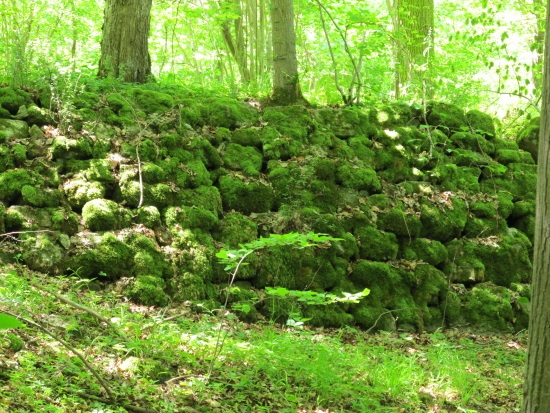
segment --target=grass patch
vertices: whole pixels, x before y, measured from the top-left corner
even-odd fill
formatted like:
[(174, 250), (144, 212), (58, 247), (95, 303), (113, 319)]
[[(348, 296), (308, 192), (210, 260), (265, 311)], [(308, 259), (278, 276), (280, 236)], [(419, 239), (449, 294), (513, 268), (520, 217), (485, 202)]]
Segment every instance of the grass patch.
[[(8, 312), (38, 324), (52, 335), (28, 323), (25, 328), (0, 330), (0, 412), (50, 412), (54, 413), (135, 411), (172, 413), (181, 412), (279, 412), (283, 413), (392, 412), (519, 412), (522, 391), (526, 335), (488, 335), (459, 330), (450, 330), (430, 334), (388, 333), (369, 335), (350, 327), (336, 330), (280, 327), (270, 323), (246, 324), (235, 319), (219, 318), (207, 312), (197, 313), (186, 307), (156, 308), (133, 305), (120, 296), (116, 289), (92, 290), (93, 285), (73, 278), (49, 278), (17, 269), (0, 271), (0, 312)], [(80, 310), (33, 286), (38, 284), (83, 305), (111, 322), (111, 327), (89, 312)], [(105, 381), (111, 393), (111, 397), (82, 361), (62, 344), (61, 339), (80, 353)], [(224, 344), (211, 375), (207, 374), (215, 349), (220, 321), (223, 329)]]

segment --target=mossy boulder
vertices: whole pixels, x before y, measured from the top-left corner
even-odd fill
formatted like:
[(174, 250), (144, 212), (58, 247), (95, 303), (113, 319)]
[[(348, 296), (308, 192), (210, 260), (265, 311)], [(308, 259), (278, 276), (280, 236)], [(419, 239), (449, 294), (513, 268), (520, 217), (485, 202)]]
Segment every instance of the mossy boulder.
[(495, 138), (496, 134), (493, 118), (489, 115), (480, 111), (476, 110), (471, 110), (466, 113), (466, 117), (472, 132), (482, 135), (487, 139), (491, 139)]
[(200, 228), (206, 230), (211, 230), (218, 224), (218, 216), (206, 209), (194, 206), (182, 206), (180, 207), (168, 207), (163, 212), (163, 218), (166, 225), (170, 228), (176, 225), (180, 226), (182, 228)]
[(469, 285), (485, 281), (486, 275), (485, 263), (476, 255), (478, 245), (470, 240), (464, 239), (457, 239), (445, 244), (450, 258), (444, 265), (443, 270), (453, 283), (457, 283)]
[(362, 226), (364, 227), (357, 228), (355, 232), (359, 246), (359, 258), (376, 261), (386, 261), (396, 259), (399, 247), (397, 237), (392, 232), (383, 232), (372, 226)]
[(41, 188), (34, 186), (29, 185), (25, 185), (21, 187), (21, 199), (22, 203), (33, 206), (38, 207), (55, 207), (60, 205), (62, 198), (62, 194), (58, 189), (46, 188)]
[(390, 304), (392, 299), (392, 291), (397, 287), (403, 285), (403, 280), (401, 275), (398, 270), (383, 262), (363, 260), (359, 260), (352, 265), (352, 270), (350, 274), (350, 278), (357, 287), (361, 289), (366, 288), (370, 288), (371, 292), (367, 299), (370, 302), (379, 304), (384, 307)]
[(79, 210), (88, 202), (97, 199), (104, 198), (106, 193), (105, 187), (101, 182), (95, 181), (90, 182), (82, 178), (67, 179), (63, 184), (63, 190), (66, 196), (67, 203), (74, 209)]
[(134, 88), (131, 93), (133, 100), (138, 107), (138, 108), (148, 114), (161, 114), (166, 112), (175, 106), (174, 99), (169, 95), (161, 92), (139, 88)]
[(26, 105), (31, 102), (30, 96), (27, 92), (17, 89), (8, 87), (0, 88), (0, 117), (8, 117), (11, 115), (16, 115), (18, 111), (20, 106)]
[(62, 136), (57, 136), (50, 147), (51, 156), (53, 160), (84, 159), (89, 159), (93, 157), (93, 144), (86, 138), (75, 139)]
[(527, 282), (531, 280), (532, 270), (532, 265), (529, 251), (532, 245), (531, 241), (522, 233), (514, 228), (510, 228), (506, 234), (493, 239), (486, 240), (485, 242), (481, 241), (476, 249), (476, 254), (485, 266), (486, 272), (485, 279), (501, 286), (508, 287), (513, 283), (523, 282)]
[(346, 162), (342, 164), (337, 168), (336, 175), (336, 182), (345, 188), (349, 188), (357, 190), (364, 190), (370, 193), (379, 193), (381, 190), (381, 184), (374, 169), (361, 163), (354, 164)]
[(226, 148), (222, 158), (224, 166), (230, 169), (237, 170), (241, 170), (249, 175), (258, 176), (262, 168), (263, 159), (261, 153), (254, 147), (244, 146), (234, 143), (230, 143)]
[(540, 129), (541, 118), (538, 116), (531, 119), (527, 124), (519, 133), (517, 139), (518, 144), (521, 149), (530, 153), (535, 161), (539, 160), (538, 159), (538, 152)]
[(164, 307), (170, 299), (164, 291), (166, 284), (162, 278), (157, 277), (150, 275), (139, 275), (128, 287), (125, 291), (125, 294), (133, 301), (139, 304), (150, 306)]
[(106, 231), (122, 229), (128, 226), (131, 220), (129, 211), (123, 208), (114, 201), (106, 199), (95, 199), (87, 202), (82, 209), (82, 218), (86, 227), (92, 231)]
[(484, 283), (477, 285), (462, 298), (463, 302), (463, 311), (465, 319), (475, 326), (481, 328), (486, 331), (509, 331), (513, 329), (514, 313), (512, 306), (512, 294), (510, 290), (501, 286), (497, 286), (491, 283)]
[(142, 207), (137, 210), (136, 222), (145, 226), (149, 228), (155, 228), (161, 225), (161, 214), (159, 210), (156, 206), (151, 205), (147, 205)]
[(15, 201), (21, 194), (21, 189), (25, 186), (38, 186), (43, 184), (43, 180), (38, 176), (24, 169), (10, 169), (0, 174), (0, 200), (1, 200), (10, 204)]
[(398, 237), (402, 238), (405, 237), (410, 239), (418, 237), (423, 230), (423, 225), (418, 215), (407, 211), (400, 201), (399, 205), (388, 210), (378, 213), (378, 217), (377, 226), (380, 230), (394, 233)]
[(312, 115), (321, 129), (331, 130), (337, 137), (345, 139), (368, 132), (369, 127), (368, 118), (362, 111), (355, 108), (333, 109), (335, 108), (321, 108), (312, 110)]
[(23, 253), (22, 257), (27, 267), (31, 270), (53, 275), (58, 275), (64, 273), (66, 266), (66, 254), (63, 248), (59, 244), (55, 242), (55, 237), (47, 233), (39, 233), (34, 236), (25, 240), (23, 244)]
[(180, 114), (181, 121), (186, 123), (194, 127), (201, 127), (206, 125), (216, 127), (223, 127), (231, 130), (246, 125), (254, 124), (258, 119), (259, 115), (257, 110), (247, 103), (243, 102), (223, 96), (217, 97), (210, 97), (202, 99), (193, 99), (183, 100), (181, 105)]
[(537, 165), (518, 163), (511, 163), (501, 169), (495, 170), (488, 169), (483, 172), (483, 176), (481, 180), (481, 191), (488, 193), (493, 193), (497, 190), (510, 192), (513, 196), (514, 201), (527, 200), (535, 199), (537, 180)]
[(402, 242), (402, 251), (400, 255), (404, 260), (411, 261), (422, 261), (435, 266), (441, 265), (443, 263), (448, 259), (448, 252), (446, 247), (441, 242), (425, 238), (418, 238), (411, 241), (406, 240)]
[(81, 245), (83, 250), (69, 260), (68, 267), (78, 270), (78, 274), (84, 278), (117, 279), (124, 276), (127, 277), (131, 276), (133, 261), (133, 254), (131, 248), (122, 240), (110, 232), (103, 235), (104, 236), (83, 234), (80, 237), (76, 236), (71, 239), (71, 243), (75, 245)]
[(428, 238), (443, 242), (449, 241), (460, 236), (468, 220), (468, 208), (465, 201), (456, 197), (448, 197), (445, 193), (438, 194), (442, 202), (422, 201), (420, 222), (422, 223), (421, 237)]
[(80, 216), (68, 208), (52, 208), (48, 210), (51, 217), (52, 227), (53, 230), (58, 231), (69, 236), (75, 235), (78, 231), (79, 227)]
[(29, 125), (25, 122), (20, 120), (0, 119), (0, 142), (4, 141), (8, 139), (10, 140), (25, 139), (29, 137)]
[(269, 126), (274, 128), (285, 137), (304, 143), (307, 142), (308, 135), (315, 129), (315, 124), (311, 115), (305, 107), (301, 106), (276, 106), (266, 108), (263, 115), (263, 121), (269, 124)]
[(397, 330), (396, 319), (389, 310), (378, 305), (376, 306), (370, 305), (367, 299), (363, 300), (351, 309), (354, 321), (357, 325), (363, 329), (373, 331), (384, 331), (393, 332)]
[(428, 105), (427, 123), (430, 125), (449, 132), (454, 132), (462, 130), (469, 130), (469, 126), (463, 109), (455, 105), (441, 102), (433, 102)]
[(221, 195), (217, 187), (209, 186), (200, 186), (194, 189), (187, 189), (179, 192), (177, 199), (180, 204), (187, 206), (201, 208), (209, 211), (217, 217), (221, 216), (223, 212)]
[(242, 244), (258, 239), (258, 225), (251, 219), (239, 213), (227, 213), (220, 222), (213, 235), (215, 239), (224, 245), (231, 248), (235, 248)]
[(244, 146), (251, 147), (262, 148), (262, 142), (263, 128), (253, 126), (236, 129), (232, 133), (231, 138), (231, 142)]
[(273, 207), (274, 197), (272, 186), (260, 180), (243, 180), (236, 176), (227, 175), (220, 178), (219, 183), (219, 187), (224, 210), (228, 211), (233, 210), (247, 214), (254, 212), (258, 213), (263, 212), (268, 212)]
[(450, 141), (455, 147), (469, 150), (482, 153), (482, 154), (491, 155), (495, 152), (495, 148), (493, 144), (485, 139), (483, 135), (467, 132), (456, 132), (450, 136)]

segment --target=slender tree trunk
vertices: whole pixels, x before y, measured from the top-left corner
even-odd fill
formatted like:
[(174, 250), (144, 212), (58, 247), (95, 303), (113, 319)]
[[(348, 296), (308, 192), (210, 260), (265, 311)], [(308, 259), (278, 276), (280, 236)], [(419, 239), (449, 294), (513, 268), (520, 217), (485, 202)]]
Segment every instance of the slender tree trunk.
[[(545, 413), (550, 412), (550, 253), (550, 108), (550, 12), (546, 16), (546, 25), (543, 92), (542, 113), (539, 144), (538, 171), (534, 256), (533, 288), (529, 332), (527, 371), (525, 384), (523, 413)], [(547, 10), (550, 10), (550, 0), (547, 4)]]
[(150, 25), (150, 15), (152, 0), (107, 0), (105, 6), (105, 12), (103, 30), (103, 38), (101, 44), (101, 56), (99, 66), (99, 76), (121, 78), (128, 82), (145, 83), (151, 74), (151, 64), (148, 52), (148, 40)]
[[(434, 21), (434, 0), (394, 0), (395, 16), (396, 59), (396, 97), (407, 94), (432, 96), (432, 88), (427, 82), (429, 75), (429, 71), (433, 57)], [(411, 93), (410, 88), (416, 89)]]
[(296, 47), (296, 38), (294, 26), (294, 17), (293, 0), (273, 0), (271, 8), (272, 35), (273, 55), (273, 80), (272, 103), (280, 105), (290, 105), (305, 102), (300, 88), (297, 64)]

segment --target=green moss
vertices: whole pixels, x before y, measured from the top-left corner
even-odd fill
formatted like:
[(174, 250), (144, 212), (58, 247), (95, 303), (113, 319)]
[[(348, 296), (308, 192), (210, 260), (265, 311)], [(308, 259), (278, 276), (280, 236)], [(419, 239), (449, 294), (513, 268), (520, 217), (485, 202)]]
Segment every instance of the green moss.
[(246, 173), (253, 176), (258, 176), (262, 168), (262, 164), (263, 160), (261, 155), (256, 148), (243, 146), (235, 143), (231, 143), (227, 147), (223, 155), (222, 159), (225, 166), (231, 169), (237, 170), (241, 170)]
[(77, 209), (81, 209), (84, 204), (94, 199), (104, 198), (106, 190), (104, 186), (99, 182), (89, 182), (80, 178), (66, 180), (63, 185), (63, 189), (65, 193), (68, 204), (73, 208)]
[(428, 109), (427, 122), (428, 124), (444, 130), (453, 131), (468, 130), (469, 128), (468, 122), (463, 110), (458, 106), (451, 104), (439, 102), (435, 102), (428, 104)]
[(503, 235), (493, 242), (484, 243), (480, 243), (476, 250), (476, 255), (484, 262), (486, 269), (486, 280), (491, 281), (500, 286), (508, 287), (511, 283), (526, 282), (530, 281), (532, 273), (532, 266), (529, 251), (532, 245), (526, 236), (516, 229), (509, 228), (507, 235)]
[(92, 143), (86, 138), (76, 139), (68, 138), (63, 136), (59, 136), (54, 139), (53, 143), (50, 147), (51, 156), (53, 160), (64, 159), (62, 160), (75, 159), (90, 159), (93, 155)]
[(495, 146), (495, 150), (513, 150), (518, 151), (519, 147), (517, 142), (512, 140), (500, 138), (496, 137), (498, 138), (493, 139), (492, 141)]
[(330, 129), (337, 137), (346, 139), (360, 134), (368, 132), (368, 117), (359, 109), (353, 107), (341, 108), (343, 109), (325, 108), (316, 109), (312, 113), (314, 118), (318, 123), (320, 128)]
[(334, 248), (338, 257), (342, 257), (345, 261), (347, 269), (347, 263), (353, 259), (357, 258), (359, 254), (359, 248), (357, 239), (350, 232), (341, 233), (338, 237), (342, 239), (340, 241), (332, 243), (332, 248)]
[(530, 162), (522, 162), (524, 159), (521, 152), (515, 150), (505, 149), (498, 149), (495, 154), (495, 160), (500, 163), (504, 165), (511, 163), (534, 163), (533, 159), (526, 159)]
[(158, 227), (161, 223), (161, 215), (157, 207), (150, 205), (138, 209), (137, 214), (137, 222), (149, 228), (154, 228)]
[(485, 281), (485, 264), (476, 255), (477, 248), (476, 244), (466, 239), (459, 239), (451, 241), (446, 245), (450, 259), (445, 263), (443, 270), (453, 283), (472, 284)]
[(431, 305), (432, 306), (439, 306), (446, 293), (447, 287), (447, 281), (444, 273), (432, 266), (427, 264), (417, 265), (414, 271), (414, 275), (416, 279), (416, 286), (412, 290), (412, 295), (418, 305), (423, 306)]
[(77, 233), (80, 219), (79, 215), (69, 210), (58, 208), (53, 208), (49, 211), (51, 215), (52, 229), (71, 236)]
[(162, 182), (166, 180), (166, 171), (159, 166), (153, 163), (147, 162), (142, 165), (141, 170), (143, 182), (153, 184)]
[(32, 174), (25, 170), (21, 169), (11, 169), (0, 174), (0, 199), (6, 202), (11, 203), (17, 199), (21, 193), (21, 188), (26, 185), (31, 186), (37, 186), (42, 184), (41, 180), (36, 177), (32, 176)]
[(27, 154), (25, 146), (21, 144), (15, 144), (16, 145), (13, 145), (11, 151), (12, 149), (13, 158), (17, 166), (21, 166), (27, 159)]
[(313, 326), (338, 328), (343, 326), (352, 324), (354, 317), (350, 314), (346, 313), (342, 308), (333, 305), (331, 306), (306, 306), (303, 310), (303, 316), (312, 319), (307, 323)]
[(15, 167), (13, 156), (8, 146), (0, 145), (0, 173), (1, 173), (9, 169), (11, 169)]
[(463, 297), (464, 305), (464, 315), (467, 321), (468, 321), (477, 327), (481, 327), (485, 330), (502, 331), (511, 331), (514, 314), (511, 303), (511, 295), (510, 291), (503, 287), (499, 287), (489, 283), (480, 284), (475, 287)]
[(534, 201), (519, 201), (514, 203), (513, 204), (513, 209), (511, 213), (511, 218), (519, 218), (528, 215), (534, 216), (535, 214), (536, 205)]
[(95, 109), (99, 102), (99, 95), (95, 93), (91, 92), (83, 91), (74, 99), (73, 103), (76, 109)]
[(84, 252), (84, 253), (73, 258), (73, 262), (68, 266), (71, 268), (79, 268), (79, 273), (83, 278), (100, 277), (106, 277), (112, 279), (117, 279), (123, 276), (130, 276), (133, 262), (133, 254), (131, 250), (127, 245), (112, 234), (108, 233), (101, 237), (100, 241), (95, 247)]
[(345, 187), (357, 190), (365, 190), (371, 193), (377, 193), (381, 191), (381, 184), (376, 173), (372, 168), (357, 164), (346, 163), (339, 166), (336, 173), (337, 183)]
[(527, 200), (535, 199), (537, 176), (537, 166), (528, 164), (518, 163), (510, 163), (505, 170), (494, 172), (488, 171), (484, 173), (484, 177), (481, 182), (481, 190), (485, 192), (492, 193), (499, 190), (510, 192), (513, 196), (514, 201)]
[(23, 203), (33, 206), (38, 207), (54, 207), (59, 206), (62, 198), (61, 192), (57, 189), (44, 188), (40, 188), (28, 185), (24, 185), (21, 189), (21, 194)]
[(139, 108), (148, 114), (158, 114), (166, 112), (175, 106), (174, 99), (170, 95), (155, 91), (138, 88), (132, 89), (132, 97)]
[(262, 129), (255, 127), (247, 127), (243, 128), (240, 128), (233, 131), (231, 139), (233, 143), (241, 145), (241, 146), (254, 147), (261, 149), (262, 145)]
[(497, 217), (495, 218), (484, 218), (470, 217), (465, 227), (463, 232), (463, 236), (471, 238), (486, 237), (499, 234), (507, 231), (508, 226), (506, 220), (501, 219)]
[(432, 179), (435, 183), (440, 185), (444, 190), (455, 191), (464, 191), (473, 193), (480, 192), (479, 178), (481, 174), (481, 169), (477, 167), (463, 167), (452, 164), (442, 164), (435, 168), (432, 174)]
[(216, 187), (208, 186), (201, 186), (195, 189), (189, 189), (181, 191), (178, 195), (178, 201), (183, 205), (193, 207), (201, 208), (211, 212), (217, 217), (222, 216), (222, 202), (220, 193)]
[(408, 241), (404, 242), (402, 248), (402, 258), (408, 261), (423, 261), (434, 266), (438, 266), (447, 260), (448, 256), (447, 250), (441, 242), (425, 238), (417, 238), (410, 242)]
[(222, 176), (219, 181), (220, 192), (222, 199), (223, 206), (225, 210), (235, 210), (247, 214), (254, 212), (267, 212), (272, 208), (274, 199), (273, 190), (270, 186), (260, 181), (244, 181), (236, 177), (228, 176)]
[(535, 161), (538, 159), (538, 146), (539, 141), (540, 129), (541, 118), (538, 116), (531, 119), (527, 124), (519, 133), (517, 139), (517, 144), (521, 149), (530, 153)]
[(394, 207), (387, 211), (382, 212), (378, 214), (378, 218), (377, 225), (380, 230), (392, 232), (399, 237), (413, 238), (418, 237), (423, 229), (423, 225), (420, 219), (416, 214), (412, 214), (405, 212), (404, 207)]
[(377, 261), (384, 261), (397, 259), (398, 247), (397, 237), (392, 232), (383, 232), (371, 226), (359, 227), (355, 232), (359, 245), (359, 258)]
[(360, 327), (366, 330), (374, 331), (396, 331), (396, 324), (394, 316), (388, 312), (388, 309), (377, 306), (366, 304), (366, 300), (353, 307), (352, 313), (355, 323)]
[(496, 134), (493, 118), (489, 115), (480, 111), (476, 110), (471, 110), (466, 113), (467, 120), (469, 124), (471, 129), (474, 133), (483, 135), (485, 138), (490, 139), (494, 138)]
[(402, 278), (398, 271), (393, 268), (387, 263), (363, 260), (358, 260), (352, 267), (350, 278), (359, 289), (368, 288), (372, 291), (367, 299), (376, 303), (380, 303), (384, 306), (390, 304), (393, 289), (402, 284)]
[(23, 259), (28, 268), (33, 271), (37, 271), (53, 275), (57, 275), (62, 274), (65, 269), (65, 254), (61, 247), (55, 243), (55, 238), (51, 238), (49, 234), (42, 233), (25, 240), (23, 244)]
[(188, 148), (193, 154), (194, 152), (196, 158), (201, 160), (208, 169), (214, 169), (219, 168), (222, 164), (221, 157), (217, 150), (209, 141), (205, 139), (201, 136), (202, 137), (195, 137), (191, 142)]
[(129, 212), (121, 207), (115, 202), (107, 199), (94, 199), (85, 204), (82, 209), (82, 218), (85, 225), (92, 231), (105, 231), (121, 229), (127, 227), (130, 221)]
[(464, 166), (468, 167), (473, 166), (479, 166), (488, 165), (492, 163), (492, 158), (486, 154), (473, 151), (466, 149), (452, 149), (452, 155), (453, 163), (459, 166)]
[(285, 137), (305, 143), (307, 139), (309, 132), (314, 129), (314, 123), (310, 113), (304, 106), (278, 106), (276, 107), (269, 107), (265, 109), (263, 116), (263, 121), (267, 123), (281, 133)]
[(7, 117), (11, 114), (12, 115), (16, 115), (20, 106), (26, 105), (30, 103), (31, 101), (29, 93), (21, 90), (8, 87), (3, 87), (5, 88), (0, 88), (0, 107), (10, 113), (8, 113), (4, 113), (2, 117)]
[(218, 217), (208, 210), (199, 207), (191, 206), (184, 206), (180, 207), (169, 207), (164, 210), (164, 221), (168, 227), (172, 227), (177, 224), (183, 228), (201, 228), (206, 230), (210, 230), (216, 226), (218, 222)]
[(206, 125), (216, 127), (221, 127), (229, 129), (233, 129), (242, 126), (256, 123), (259, 116), (257, 110), (245, 102), (241, 102), (224, 96), (212, 97), (201, 99), (195, 99), (183, 100), (180, 112), (181, 121), (189, 124), (194, 127), (201, 127)]
[(223, 220), (221, 220), (214, 234), (214, 239), (231, 248), (235, 248), (242, 244), (258, 239), (258, 225), (253, 221), (247, 217), (239, 213), (229, 213), (224, 216)]
[(468, 211), (467, 204), (462, 200), (458, 198), (452, 198), (452, 201), (445, 206), (438, 205), (434, 203), (426, 201), (422, 202), (421, 211), (421, 218), (422, 228), (421, 235), (422, 237), (444, 242), (448, 241), (459, 236), (463, 230), (468, 220)]
[(469, 150), (482, 153), (483, 154), (491, 155), (495, 152), (495, 148), (493, 144), (485, 139), (482, 135), (480, 135), (468, 132), (455, 132), (450, 138), (450, 140), (455, 147)]

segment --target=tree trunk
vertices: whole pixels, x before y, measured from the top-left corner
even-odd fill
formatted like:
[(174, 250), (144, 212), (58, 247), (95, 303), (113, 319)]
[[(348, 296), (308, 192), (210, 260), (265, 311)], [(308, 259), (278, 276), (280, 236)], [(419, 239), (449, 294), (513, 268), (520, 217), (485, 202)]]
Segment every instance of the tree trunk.
[(130, 82), (142, 83), (146, 82), (151, 74), (151, 64), (148, 52), (148, 40), (150, 24), (150, 15), (152, 0), (106, 0), (103, 30), (103, 36), (101, 44), (101, 56), (99, 66), (99, 76), (121, 78), (125, 81)]
[(429, 72), (433, 56), (434, 20), (434, 0), (395, 0), (394, 4), (395, 10), (395, 17), (396, 59), (396, 88), (395, 93), (397, 98), (401, 95), (425, 96), (432, 97), (432, 87), (428, 84)]
[(272, 36), (273, 58), (273, 88), (271, 102), (278, 105), (291, 105), (305, 102), (300, 88), (297, 64), (296, 47), (296, 38), (294, 26), (294, 19), (293, 0), (273, 0), (271, 8)]
[[(532, 289), (531, 317), (529, 327), (529, 338), (527, 368), (524, 395), (523, 413), (543, 413), (550, 412), (550, 253), (550, 233), (549, 229), (550, 221), (550, 46), (550, 13), (547, 13), (546, 24), (545, 48), (542, 114), (539, 144), (538, 169), (534, 255), (534, 267)], [(547, 10), (550, 10), (550, 0), (547, 5)]]

